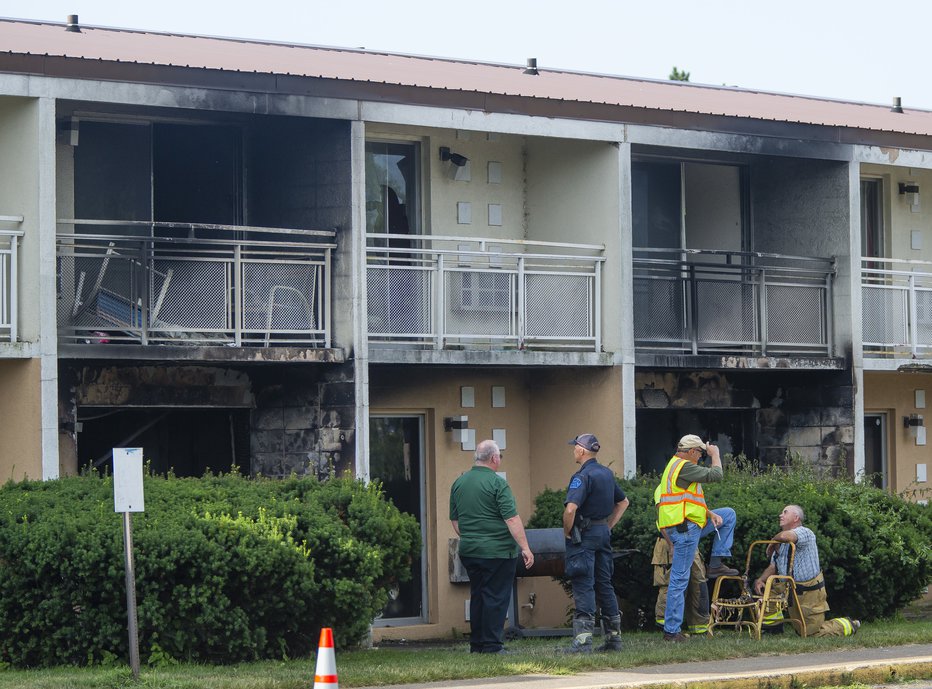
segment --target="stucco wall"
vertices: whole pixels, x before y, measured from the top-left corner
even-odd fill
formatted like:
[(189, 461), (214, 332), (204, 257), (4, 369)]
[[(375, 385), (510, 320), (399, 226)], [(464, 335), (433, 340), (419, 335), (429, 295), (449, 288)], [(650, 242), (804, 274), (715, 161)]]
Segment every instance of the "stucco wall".
[[(444, 416), (468, 415), (468, 427), (476, 430), (477, 441), (492, 436), (492, 428), (506, 429), (507, 440), (502, 467), (516, 496), (519, 512), (524, 522), (533, 514), (533, 499), (544, 487), (563, 488), (576, 468), (566, 440), (584, 432), (596, 432), (621, 474), (620, 374), (613, 370), (558, 372), (512, 372), (472, 369), (413, 369), (375, 366), (370, 372), (370, 413), (405, 413), (425, 415), (426, 429), (427, 536), (430, 624), (414, 627), (376, 628), (377, 638), (425, 638), (448, 635), (450, 629), (468, 630), (463, 608), (469, 596), (467, 584), (450, 584), (448, 568), (448, 542), (454, 535), (448, 519), (449, 488), (455, 478), (472, 466), (472, 452), (463, 451), (442, 428)], [(569, 598), (547, 578), (528, 578), (519, 583), (519, 602), (526, 603), (531, 592), (538, 595), (534, 609), (521, 609), (520, 624), (531, 627), (563, 625)], [(505, 387), (505, 408), (491, 407), (492, 385)], [(475, 408), (461, 407), (461, 386), (475, 388)]]
[(0, 399), (0, 483), (10, 480), (42, 479), (40, 411), (40, 359), (17, 359), (13, 360), (0, 360), (0, 388), (3, 392)]
[[(932, 403), (932, 377), (924, 374), (864, 371), (864, 413), (878, 412), (887, 414), (889, 484), (894, 492), (901, 493), (905, 491), (920, 490), (921, 494), (911, 495), (912, 498), (932, 499), (932, 453), (929, 445), (917, 446), (909, 431), (903, 425), (903, 417), (912, 414), (922, 414), (928, 429), (932, 420), (929, 409), (918, 409), (915, 405), (915, 390), (926, 390), (927, 404)], [(923, 483), (916, 483), (917, 467), (919, 463), (926, 463), (927, 481)]]
[(38, 229), (39, 195), (39, 157), (36, 153), (38, 138), (38, 108), (36, 99), (0, 97), (0, 160), (4, 161), (0, 167), (0, 215), (23, 216), (24, 220), (20, 227), (4, 224), (4, 228), (23, 230), (25, 234), (20, 243), (19, 268), (19, 336), (22, 341), (36, 342), (39, 330), (39, 233)]
[[(879, 178), (883, 180), (885, 238), (884, 255), (890, 258), (932, 261), (932, 170), (876, 165), (861, 165), (861, 176)], [(920, 200), (918, 212), (913, 212), (909, 196), (898, 194), (899, 182), (918, 182), (920, 189)], [(921, 249), (911, 249), (911, 238), (913, 230), (919, 232), (921, 239)]]

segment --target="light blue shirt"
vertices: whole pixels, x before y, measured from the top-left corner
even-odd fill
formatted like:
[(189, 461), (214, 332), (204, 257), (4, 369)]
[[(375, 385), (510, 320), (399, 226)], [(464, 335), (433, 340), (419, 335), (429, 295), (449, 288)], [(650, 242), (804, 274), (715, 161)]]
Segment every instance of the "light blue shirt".
[[(797, 537), (793, 571), (792, 575), (796, 582), (807, 581), (816, 577), (821, 570), (815, 534), (805, 526), (800, 526), (793, 529)], [(775, 565), (779, 575), (787, 575), (789, 553), (790, 549), (788, 543), (783, 543), (772, 557), (772, 561)]]

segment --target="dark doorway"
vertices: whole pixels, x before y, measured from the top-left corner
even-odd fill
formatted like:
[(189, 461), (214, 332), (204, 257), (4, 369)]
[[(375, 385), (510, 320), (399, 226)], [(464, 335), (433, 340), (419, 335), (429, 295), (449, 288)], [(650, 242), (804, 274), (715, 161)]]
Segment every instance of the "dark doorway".
[(112, 465), (111, 450), (115, 447), (143, 447), (145, 459), (154, 473), (163, 474), (171, 471), (178, 477), (196, 477), (208, 472), (228, 472), (236, 465), (244, 474), (249, 473), (249, 409), (161, 408), (121, 408), (81, 407), (78, 411), (80, 430), (77, 443), (79, 466), (83, 468), (94, 466), (101, 470), (109, 470)]
[(879, 488), (886, 488), (888, 484), (886, 449), (886, 414), (865, 414), (864, 421), (864, 450), (865, 464), (864, 469), (866, 481)]
[(754, 410), (730, 409), (704, 410), (698, 409), (666, 410), (638, 409), (636, 413), (636, 437), (637, 469), (642, 472), (661, 473), (674, 452), (679, 439), (685, 434), (695, 434), (718, 445), (723, 454), (737, 455), (742, 453), (751, 458), (757, 457), (754, 429)]
[[(370, 421), (370, 476), (373, 481), (380, 481), (386, 494), (399, 510), (415, 517), (420, 525), (422, 536), (422, 554), (426, 523), (424, 517), (425, 504), (423, 478), (423, 416), (371, 416)], [(377, 624), (414, 624), (426, 621), (425, 574), (422, 555), (411, 562), (411, 580), (399, 584), (390, 594), (390, 599)]]

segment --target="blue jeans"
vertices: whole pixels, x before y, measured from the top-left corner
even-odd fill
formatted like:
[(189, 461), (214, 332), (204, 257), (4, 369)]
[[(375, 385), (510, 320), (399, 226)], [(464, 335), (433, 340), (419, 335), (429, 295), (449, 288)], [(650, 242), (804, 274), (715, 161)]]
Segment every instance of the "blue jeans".
[[(689, 579), (690, 570), (700, 538), (716, 531), (710, 518), (701, 530), (694, 522), (685, 522), (688, 526), (687, 531), (679, 532), (674, 526), (665, 530), (673, 545), (673, 552), (664, 618), (664, 632), (674, 634), (681, 630), (684, 614), (685, 594)], [(722, 518), (723, 522), (714, 537), (711, 555), (719, 557), (730, 557), (736, 518), (734, 510), (728, 507), (711, 510)]]
[(620, 614), (612, 580), (614, 567), (609, 528), (604, 524), (591, 526), (582, 533), (582, 542), (577, 546), (566, 540), (566, 557), (565, 561), (566, 575), (571, 580), (575, 606), (575, 618), (585, 617), (595, 618), (597, 599), (604, 618)]

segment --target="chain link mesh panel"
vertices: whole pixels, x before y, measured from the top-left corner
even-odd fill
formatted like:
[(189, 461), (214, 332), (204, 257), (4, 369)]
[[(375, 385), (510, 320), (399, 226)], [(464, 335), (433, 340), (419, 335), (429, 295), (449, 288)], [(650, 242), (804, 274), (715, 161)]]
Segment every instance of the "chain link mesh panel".
[(772, 342), (807, 344), (825, 344), (823, 298), (824, 290), (818, 287), (767, 285), (767, 318), (768, 340)]
[(706, 281), (698, 280), (696, 288), (698, 302), (695, 315), (700, 346), (704, 343), (713, 343), (724, 346), (731, 345), (745, 347), (752, 345), (758, 341), (755, 304), (756, 287), (752, 284), (735, 281)]
[(916, 336), (918, 347), (928, 347), (932, 346), (932, 290), (924, 288), (915, 288), (916, 310)]
[(228, 318), (230, 303), (228, 299), (229, 289), (228, 264), (217, 262), (193, 262), (173, 260), (156, 260), (153, 265), (158, 274), (152, 276), (152, 288), (150, 292), (150, 309), (162, 298), (156, 321), (152, 323), (153, 329), (179, 331), (230, 330), (232, 326)]
[(683, 299), (684, 280), (679, 278), (641, 278), (635, 277), (633, 286), (634, 292), (634, 331), (636, 340), (645, 341), (682, 343), (685, 339), (685, 315)]
[(243, 327), (245, 331), (280, 332), (308, 332), (318, 329), (317, 302), (319, 266), (302, 264), (266, 263), (247, 263), (243, 268)]
[(825, 315), (822, 300), (825, 290), (815, 287), (802, 287), (794, 285), (768, 285), (767, 290), (767, 326), (768, 340), (772, 342), (819, 345), (825, 343), (825, 332), (823, 326)]
[(403, 268), (395, 266), (368, 266), (367, 271), (368, 319), (369, 334), (374, 335), (391, 335), (429, 338), (431, 292), (430, 287), (431, 273), (425, 270)]
[(907, 291), (903, 289), (892, 289), (880, 287), (864, 286), (862, 290), (862, 333), (865, 344), (880, 345), (904, 345), (908, 342)]
[(528, 337), (552, 338), (566, 340), (582, 339), (594, 336), (591, 314), (593, 309), (591, 293), (592, 277), (583, 275), (578, 276), (554, 274), (525, 274), (526, 292), (526, 333)]
[(481, 271), (451, 270), (445, 272), (444, 281), (447, 301), (444, 336), (454, 336), (507, 337), (516, 335), (516, 277), (514, 273), (499, 271)]

